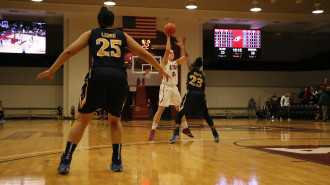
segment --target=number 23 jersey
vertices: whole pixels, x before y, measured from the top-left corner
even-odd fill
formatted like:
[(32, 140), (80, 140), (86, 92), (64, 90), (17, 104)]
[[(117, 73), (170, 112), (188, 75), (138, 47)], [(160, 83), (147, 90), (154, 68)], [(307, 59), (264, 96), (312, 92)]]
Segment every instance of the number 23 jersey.
[(205, 76), (203, 72), (197, 69), (193, 68), (188, 74), (187, 79), (187, 83), (186, 83), (188, 91), (189, 90), (199, 90), (204, 91), (205, 89)]
[(91, 30), (91, 35), (89, 40), (90, 52), (92, 56), (92, 67), (110, 67), (121, 68), (125, 69), (124, 55), (127, 44), (126, 37), (123, 32), (119, 30), (113, 29), (96, 28), (96, 29)]

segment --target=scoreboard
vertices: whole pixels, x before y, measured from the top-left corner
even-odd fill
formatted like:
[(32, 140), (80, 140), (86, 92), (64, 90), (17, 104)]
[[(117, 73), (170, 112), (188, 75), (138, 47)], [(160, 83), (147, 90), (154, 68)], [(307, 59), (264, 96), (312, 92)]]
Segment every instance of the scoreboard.
[(256, 59), (260, 58), (261, 52), (261, 30), (248, 30), (226, 29), (214, 29), (214, 46), (216, 50), (216, 57), (221, 58), (225, 58), (230, 59), (232, 58), (237, 59), (241, 58), (250, 59)]

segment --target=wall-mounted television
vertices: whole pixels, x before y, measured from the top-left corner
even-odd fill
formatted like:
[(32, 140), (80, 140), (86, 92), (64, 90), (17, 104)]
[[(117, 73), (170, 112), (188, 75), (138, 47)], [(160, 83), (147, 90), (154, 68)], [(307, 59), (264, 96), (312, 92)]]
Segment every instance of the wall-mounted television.
[(215, 54), (217, 58), (230, 59), (259, 59), (261, 56), (261, 30), (249, 30), (227, 29), (214, 29), (214, 42)]
[(18, 21), (0, 20), (0, 53), (9, 53), (42, 54), (46, 54), (46, 23), (42, 22), (34, 22)]

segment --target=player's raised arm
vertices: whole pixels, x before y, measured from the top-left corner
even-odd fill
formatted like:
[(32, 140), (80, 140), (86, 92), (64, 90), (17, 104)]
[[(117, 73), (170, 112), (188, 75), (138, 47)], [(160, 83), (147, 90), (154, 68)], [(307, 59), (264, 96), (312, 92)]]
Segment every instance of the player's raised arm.
[(171, 48), (170, 37), (168, 34), (167, 36), (166, 50), (165, 52), (161, 62), (161, 66), (164, 67), (167, 65), (168, 59), (170, 52)]
[(89, 30), (81, 35), (77, 40), (64, 50), (61, 54), (57, 59), (53, 65), (47, 70), (37, 75), (37, 79), (41, 79), (47, 77), (48, 77), (50, 81), (52, 79), (54, 74), (59, 67), (60, 67), (70, 58), (86, 47), (88, 45), (88, 41), (90, 37), (91, 33), (91, 31)]
[(181, 51), (181, 55), (182, 55), (179, 59), (175, 60), (177, 61), (177, 65), (180, 65), (187, 60), (186, 59), (185, 49), (183, 45), (182, 38), (178, 38), (180, 37), (176, 38), (177, 40), (177, 42), (175, 44), (179, 46)]
[(186, 41), (187, 41), (186, 37), (183, 36), (182, 39), (182, 43), (184, 48), (184, 52), (186, 57), (186, 63), (189, 70), (193, 69), (192, 68), (192, 63), (191, 63), (188, 50), (186, 46)]
[(128, 34), (124, 33), (126, 37), (127, 43), (127, 48), (134, 53), (157, 69), (159, 72), (160, 76), (165, 76), (166, 78), (170, 78), (170, 76), (166, 73), (165, 72), (161, 65), (158, 62), (148, 51), (144, 49), (131, 37)]

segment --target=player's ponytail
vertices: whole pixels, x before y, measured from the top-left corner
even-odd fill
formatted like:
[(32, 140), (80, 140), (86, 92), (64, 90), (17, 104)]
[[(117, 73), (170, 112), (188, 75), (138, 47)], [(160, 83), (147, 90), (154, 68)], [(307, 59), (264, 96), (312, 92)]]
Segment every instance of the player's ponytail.
[(203, 64), (202, 57), (197, 57), (199, 58), (196, 58), (193, 64), (193, 67), (198, 68), (200, 68)]
[(114, 21), (114, 15), (112, 11), (110, 10), (108, 10), (108, 8), (104, 6), (102, 6), (98, 14), (98, 22), (101, 28), (105, 28), (113, 25)]

